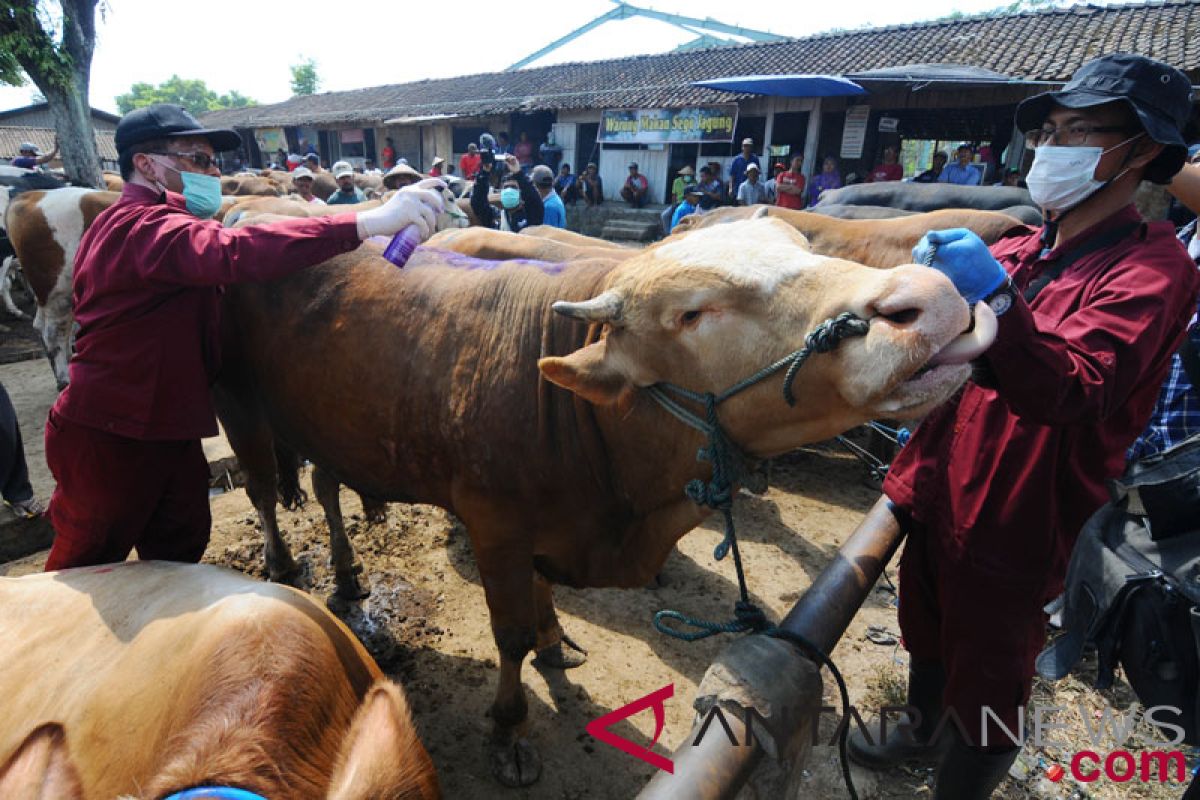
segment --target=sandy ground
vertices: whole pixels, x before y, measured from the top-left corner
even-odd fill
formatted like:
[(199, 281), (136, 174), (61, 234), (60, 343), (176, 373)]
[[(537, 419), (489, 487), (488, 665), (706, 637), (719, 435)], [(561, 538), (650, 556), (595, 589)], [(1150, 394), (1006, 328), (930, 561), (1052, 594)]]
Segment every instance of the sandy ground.
[[(541, 782), (526, 790), (502, 790), (490, 779), (483, 743), (489, 724), (486, 714), (497, 680), (496, 659), (482, 590), (464, 529), (450, 515), (433, 507), (390, 505), (386, 524), (365, 525), (356, 495), (342, 492), (350, 533), (372, 584), (372, 598), (358, 605), (330, 601), (330, 606), (356, 631), (386, 672), (402, 682), (412, 701), (420, 733), (437, 766), (447, 798), (631, 798), (656, 770), (586, 735), (586, 723), (671, 682), (675, 697), (667, 703), (666, 729), (656, 749), (666, 755), (688, 737), (694, 691), (709, 662), (729, 641), (727, 636), (690, 644), (661, 636), (650, 624), (655, 611), (668, 607), (711, 619), (727, 618), (737, 593), (732, 564), (711, 558), (721, 534), (714, 520), (686, 536), (663, 569), (664, 587), (639, 590), (556, 590), (556, 600), (565, 630), (591, 653), (586, 665), (566, 672), (524, 668), (534, 738), (546, 762)], [(840, 450), (819, 445), (776, 462), (767, 495), (740, 495), (736, 512), (748, 578), (753, 597), (776, 617), (786, 611), (834, 554), (878, 495), (866, 485), (864, 468)], [(866, 603), (833, 655), (849, 684), (852, 701), (862, 708), (902, 700), (906, 655), (898, 644), (876, 644), (867, 639), (868, 625), (898, 637), (891, 568)], [(262, 577), (262, 546), (256, 518), (241, 489), (213, 498), (214, 534), (205, 559)], [(0, 367), (0, 378), (17, 404), (39, 493), (49, 489), (40, 448), (40, 429), (54, 392), (48, 366), (41, 360)], [(303, 569), (301, 586), (327, 599), (333, 592), (325, 521), (315, 500), (297, 512), (280, 512), (281, 525)], [(854, 771), (862, 798), (929, 797), (930, 770), (905, 767), (880, 776)], [(845, 797), (831, 748), (814, 750), (798, 798)], [(1025, 762), (1034, 768), (1028, 780), (1006, 782), (1003, 797), (1072, 797), (1073, 782), (1039, 785), (1038, 753), (1027, 752)], [(1181, 790), (1128, 784), (1090, 784), (1087, 797), (1177, 797)], [(1040, 699), (1066, 705), (1100, 699), (1076, 681), (1039, 688)], [(651, 743), (653, 716), (644, 712), (615, 727), (616, 732), (638, 742)], [(40, 569), (45, 553), (0, 566), (0, 574), (19, 575)], [(826, 702), (833, 702), (832, 682), (826, 679)], [(1128, 693), (1111, 697), (1128, 706)]]

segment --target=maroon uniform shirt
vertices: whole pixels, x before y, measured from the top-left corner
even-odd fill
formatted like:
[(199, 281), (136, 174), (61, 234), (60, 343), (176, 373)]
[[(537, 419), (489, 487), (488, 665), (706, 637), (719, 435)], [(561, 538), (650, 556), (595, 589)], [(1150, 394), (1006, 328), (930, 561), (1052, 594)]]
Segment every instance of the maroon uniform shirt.
[(217, 430), (209, 389), (220, 365), (218, 331), (220, 286), (236, 282), (273, 280), (359, 246), (354, 213), (231, 230), (215, 220), (201, 221), (187, 212), (182, 196), (127, 183), (118, 202), (98, 216), (81, 240), (76, 259), (73, 288), (75, 319), (79, 326), (75, 353), (69, 364), (70, 384), (53, 405), (55, 414), (74, 423), (129, 438), (147, 440), (183, 440), (215, 435)]
[[(929, 414), (893, 463), (884, 486), (885, 494), (930, 531), (946, 560), (992, 574), (1048, 578), (1047, 594), (1058, 593), (1072, 545), (1085, 520), (1107, 500), (1105, 482), (1123, 472), (1125, 450), (1145, 427), (1172, 358), (1195, 307), (1200, 276), (1168, 223), (1147, 223), (1120, 242), (1076, 260), (1028, 305), (1020, 298), (1000, 320), (998, 338), (983, 357), (996, 389), (970, 380), (954, 399)], [(1141, 220), (1131, 205), (1043, 257), (1038, 233), (1001, 239), (990, 249), (1022, 290), (1060, 256), (1097, 234)]]

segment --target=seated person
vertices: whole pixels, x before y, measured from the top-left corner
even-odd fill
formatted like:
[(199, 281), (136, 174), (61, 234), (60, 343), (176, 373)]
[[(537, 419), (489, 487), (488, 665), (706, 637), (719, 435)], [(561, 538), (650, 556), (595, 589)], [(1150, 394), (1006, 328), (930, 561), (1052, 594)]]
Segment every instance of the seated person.
[(938, 181), (944, 170), (948, 162), (948, 154), (944, 151), (938, 151), (933, 155), (931, 168), (921, 173), (913, 179), (915, 183), (934, 183)]
[(981, 184), (982, 176), (982, 170), (971, 163), (974, 154), (971, 145), (963, 144), (956, 149), (956, 163), (949, 165), (944, 169), (939, 177), (938, 182), (970, 186), (976, 186)]
[(634, 208), (642, 208), (646, 203), (649, 186), (646, 177), (640, 174), (637, 162), (631, 162), (628, 167), (629, 174), (621, 191), (621, 197)]
[(903, 168), (898, 162), (898, 156), (897, 149), (893, 146), (884, 147), (882, 158), (882, 163), (878, 164), (868, 175), (867, 182), (901, 181), (903, 175)]
[(598, 173), (598, 166), (594, 163), (588, 163), (584, 173), (580, 176), (579, 187), (587, 206), (592, 206), (602, 204), (604, 197), (602, 180)]

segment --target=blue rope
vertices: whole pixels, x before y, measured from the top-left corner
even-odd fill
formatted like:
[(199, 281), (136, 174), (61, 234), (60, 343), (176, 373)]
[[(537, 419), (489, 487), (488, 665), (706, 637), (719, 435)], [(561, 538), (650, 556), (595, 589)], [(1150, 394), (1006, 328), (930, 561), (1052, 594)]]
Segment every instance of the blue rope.
[[(697, 460), (712, 464), (711, 480), (692, 479), (685, 487), (685, 495), (697, 504), (721, 512), (724, 518), (724, 537), (714, 550), (714, 560), (721, 561), (732, 551), (739, 590), (739, 600), (735, 602), (734, 619), (724, 622), (714, 622), (696, 618), (668, 609), (655, 613), (653, 624), (659, 632), (690, 643), (718, 633), (762, 632), (770, 629), (765, 612), (750, 599), (738, 546), (732, 508), (736, 485), (746, 476), (748, 459), (729, 438), (720, 424), (716, 407), (722, 402), (787, 367), (783, 385), (783, 396), (790, 407), (796, 404), (791, 385), (798, 370), (812, 354), (830, 352), (845, 338), (867, 334), (869, 326), (867, 321), (845, 312), (820, 324), (806, 336), (804, 347), (774, 362), (719, 394), (694, 392), (672, 384), (662, 383), (649, 388), (650, 396), (674, 417), (708, 436), (708, 445), (697, 453)], [(704, 417), (696, 415), (668, 396), (667, 392), (704, 405)], [(694, 631), (681, 630), (666, 623), (672, 620)]]

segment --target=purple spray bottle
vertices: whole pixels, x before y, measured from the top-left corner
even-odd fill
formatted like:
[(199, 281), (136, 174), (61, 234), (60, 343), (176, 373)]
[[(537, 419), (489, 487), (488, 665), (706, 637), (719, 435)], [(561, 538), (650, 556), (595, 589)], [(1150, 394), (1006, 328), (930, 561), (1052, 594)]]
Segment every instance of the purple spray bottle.
[(421, 241), (419, 229), (416, 225), (409, 225), (397, 232), (384, 250), (383, 257), (399, 268), (403, 268), (406, 263)]

